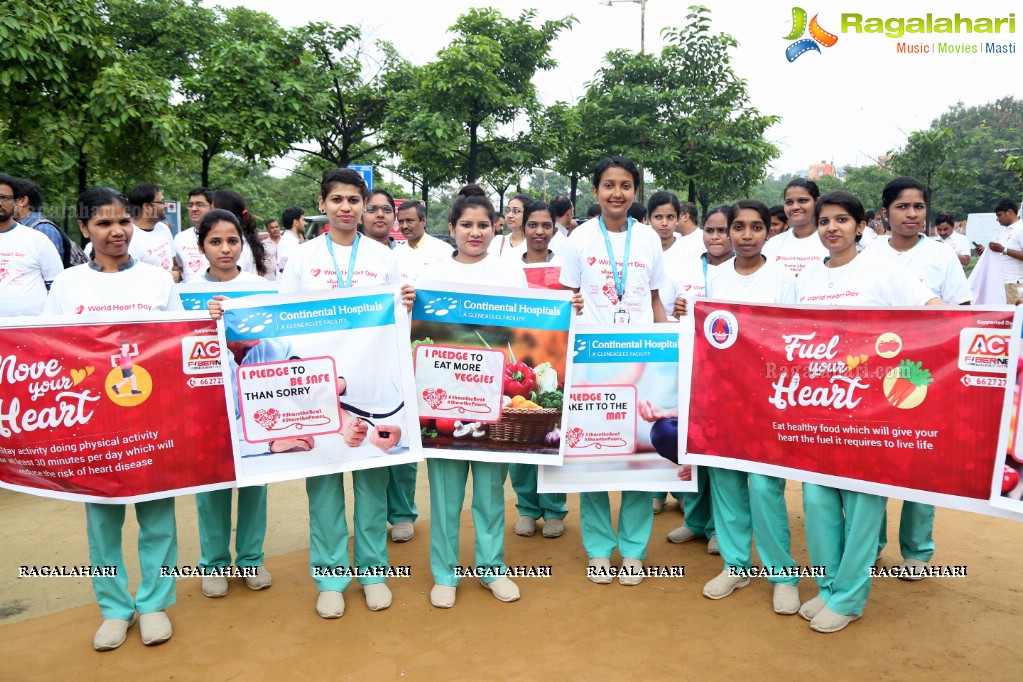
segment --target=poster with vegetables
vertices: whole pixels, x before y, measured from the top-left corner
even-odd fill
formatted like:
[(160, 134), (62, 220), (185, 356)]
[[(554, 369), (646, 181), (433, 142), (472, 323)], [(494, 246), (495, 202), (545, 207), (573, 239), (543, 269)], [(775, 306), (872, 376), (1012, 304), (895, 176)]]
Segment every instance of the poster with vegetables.
[(419, 282), (411, 323), (412, 350), (424, 456), (515, 463), (560, 464), (564, 387), (569, 378), (566, 362), (570, 329), (575, 325), (569, 292), (463, 285), (440, 282)]
[(1014, 369), (1008, 375), (1009, 380), (1002, 418), (1002, 435), (1001, 442), (1006, 444), (1003, 455), (1000, 451), (996, 458), (992, 480), (991, 503), (994, 507), (1023, 515), (1023, 431), (1021, 421), (1023, 406), (1020, 395), (1023, 388), (1023, 356), (1020, 352), (1023, 341), (1020, 337), (1020, 328), (1013, 328), (1013, 338), (1017, 340), (1012, 344), (1014, 352), (1010, 353), (1009, 366)]
[(691, 321), (684, 318), (681, 324), (579, 325), (572, 340), (571, 381), (565, 393), (564, 462), (561, 467), (541, 466), (537, 483), (539, 492), (576, 492), (632, 490), (657, 492), (697, 490), (694, 466), (677, 464), (680, 443), (685, 441), (686, 423), (678, 417), (687, 413), (693, 330)]
[(697, 302), (693, 310), (696, 332), (686, 461), (761, 473), (942, 506), (991, 513), (992, 463), (997, 452), (1004, 461), (1004, 448), (999, 443), (1014, 313), (1012, 309), (973, 307), (885, 308), (789, 307)]
[(420, 461), (421, 455), (406, 310), (395, 301), (394, 292), (384, 286), (230, 298), (223, 302), (224, 318), (219, 324), (222, 376), (234, 451), (237, 484), (252, 485)]

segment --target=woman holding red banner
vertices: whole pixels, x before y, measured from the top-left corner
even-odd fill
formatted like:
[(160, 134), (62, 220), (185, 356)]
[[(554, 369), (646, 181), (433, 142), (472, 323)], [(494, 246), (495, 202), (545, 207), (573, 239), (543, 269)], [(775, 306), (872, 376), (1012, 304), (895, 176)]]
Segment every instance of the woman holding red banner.
[[(641, 179), (638, 166), (632, 160), (616, 156), (603, 159), (596, 167), (593, 178), (593, 192), (601, 210), (599, 216), (578, 227), (567, 241), (561, 277), (562, 285), (580, 295), (583, 303), (581, 322), (593, 324), (616, 324), (668, 322), (657, 292), (666, 280), (660, 239), (652, 229), (633, 220), (628, 214)], [(599, 584), (609, 584), (613, 578), (610, 561), (615, 548), (623, 558), (618, 578), (621, 585), (638, 585), (643, 579), (643, 565), (653, 524), (653, 493), (623, 489), (616, 534), (612, 524), (609, 492), (585, 492), (580, 494), (580, 522), (588, 563), (588, 579)]]
[[(508, 471), (507, 463), (430, 458), (428, 462), (431, 506), (431, 568), (435, 583), (430, 594), (431, 604), (438, 608), (452, 608), (456, 600), (456, 589), (460, 580), (458, 556), (460, 517), (470, 468), (473, 480), (472, 516), (475, 529), (476, 567), (482, 584), (501, 602), (511, 602), (520, 599), (520, 588), (507, 576), (504, 552), (504, 484)], [(516, 266), (512, 260), (502, 259), (497, 252), (488, 252), (494, 238), (494, 225), (498, 215), (479, 185), (471, 184), (461, 189), (449, 213), (449, 230), (456, 243), (456, 252), (449, 258), (436, 261), (422, 271), (420, 279), (456, 283), (526, 288), (526, 279), (521, 268)]]
[[(98, 651), (113, 650), (122, 644), (138, 613), (142, 640), (145, 645), (156, 645), (169, 639), (174, 631), (164, 610), (176, 602), (175, 576), (161, 576), (161, 569), (177, 567), (177, 545), (174, 497), (135, 503), (135, 512), (139, 525), (138, 552), (142, 578), (134, 598), (128, 590), (128, 578), (122, 551), (122, 531), (127, 505), (86, 503), (86, 516), (90, 563), (96, 568), (113, 566), (116, 570), (114, 576), (93, 576), (93, 586), (104, 620), (94, 637), (94, 648)], [(136, 261), (127, 252), (134, 228), (127, 200), (111, 188), (97, 187), (82, 192), (77, 201), (77, 213), (82, 234), (93, 243), (92, 261), (66, 270), (53, 281), (43, 314), (69, 315), (98, 304), (117, 304), (128, 310), (183, 310), (169, 273), (157, 267)]]
[[(861, 616), (871, 589), (870, 568), (876, 560), (877, 543), (887, 498), (804, 482), (803, 489), (807, 543), (812, 565), (825, 567), (825, 575), (817, 577), (818, 595), (801, 606), (799, 613), (814, 631), (827, 633), (839, 631)], [(821, 197), (815, 206), (819, 238), (830, 253), (827, 258), (806, 267), (796, 282), (797, 301), (804, 304), (869, 306), (907, 306), (940, 305), (944, 304), (913, 275), (899, 265), (874, 256), (869, 251), (857, 254), (856, 239), (866, 227), (865, 211), (861, 202), (849, 192), (837, 191)]]
[[(954, 251), (926, 237), (925, 233), (929, 194), (925, 186), (916, 178), (905, 176), (890, 181), (882, 191), (882, 217), (889, 222), (892, 236), (875, 240), (870, 247), (872, 253), (896, 262), (918, 277), (936, 296), (952, 304), (967, 305), (971, 302), (973, 295), (961, 265)], [(935, 512), (935, 506), (909, 501), (903, 501), (899, 529), (899, 544), (903, 559), (900, 577), (906, 580), (920, 580), (934, 552), (933, 532)], [(881, 524), (878, 552), (879, 556), (887, 542), (887, 514)]]

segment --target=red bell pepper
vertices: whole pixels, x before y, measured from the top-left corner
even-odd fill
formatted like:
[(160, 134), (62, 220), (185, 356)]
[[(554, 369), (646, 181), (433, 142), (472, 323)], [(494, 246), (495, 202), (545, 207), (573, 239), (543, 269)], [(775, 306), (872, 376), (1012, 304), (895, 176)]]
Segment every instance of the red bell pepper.
[(520, 396), (528, 398), (531, 392), (535, 390), (536, 386), (536, 378), (534, 370), (524, 363), (518, 362), (514, 362), (505, 365), (503, 386), (504, 394), (511, 397)]

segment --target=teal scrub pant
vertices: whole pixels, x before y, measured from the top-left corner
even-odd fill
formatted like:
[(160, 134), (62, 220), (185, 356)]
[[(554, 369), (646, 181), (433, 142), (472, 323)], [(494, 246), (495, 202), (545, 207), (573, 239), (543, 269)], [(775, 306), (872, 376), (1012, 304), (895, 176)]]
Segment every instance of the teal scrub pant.
[(521, 515), (531, 517), (535, 519), (564, 519), (568, 512), (566, 504), (568, 494), (562, 493), (537, 493), (538, 465), (514, 463), (510, 465), (510, 477), (517, 496), (517, 507)]
[[(363, 585), (385, 582), (388, 563), (387, 536), (387, 488), (390, 476), (387, 466), (386, 467), (352, 471), (354, 496), (354, 507), (353, 522), (355, 526), (354, 551), (354, 562), (359, 571), (358, 584)], [(363, 575), (366, 571), (374, 573), (371, 575)], [(382, 571), (383, 575), (375, 574)]]
[(812, 484), (803, 483), (803, 498), (807, 543), (812, 565), (824, 567), (824, 575), (816, 577), (820, 597), (832, 611), (844, 615), (855, 616), (861, 615), (867, 601), (871, 587), (871, 568), (875, 562), (878, 536), (886, 501), (883, 497)]
[(505, 574), (504, 545), (505, 515), (504, 484), (509, 464), (488, 462), (439, 459), (429, 459), (427, 467), (430, 486), (431, 514), (431, 568), (436, 584), (455, 587), (461, 578), (454, 573), (458, 563), (460, 516), (465, 494), (469, 470), (472, 469), (473, 487), (471, 507), (475, 532), (475, 569), (487, 573), (481, 579), (486, 585)]
[(388, 466), (389, 478), (386, 490), (387, 500), (387, 521), (393, 525), (400, 522), (407, 522), (414, 523), (418, 517), (415, 497), (418, 468), (418, 462)]
[(584, 547), (589, 559), (610, 558), (616, 546), (622, 558), (641, 560), (647, 557), (647, 548), (653, 525), (652, 492), (622, 491), (617, 536), (611, 522), (609, 492), (580, 492), (580, 523)]
[[(761, 564), (771, 572), (791, 571), (796, 565), (790, 551), (791, 544), (788, 514), (784, 494), (786, 480), (776, 477), (717, 468), (710, 470), (710, 487), (713, 500), (712, 505), (720, 552), (727, 568), (748, 569), (752, 568), (752, 541), (754, 537)], [(769, 576), (770, 583), (798, 585), (798, 575)]]
[[(665, 492), (660, 492), (658, 493), (653, 493), (653, 498), (655, 499), (666, 500), (669, 493)], [(671, 492), (672, 497), (678, 501), (683, 501), (685, 493)]]
[(127, 506), (118, 504), (85, 504), (90, 564), (96, 568), (112, 566), (116, 569), (116, 576), (96, 576), (92, 578), (93, 588), (104, 619), (130, 620), (135, 610), (142, 614), (162, 611), (176, 602), (175, 576), (160, 577), (161, 568), (175, 569), (177, 562), (177, 543), (174, 498), (135, 503), (135, 513), (139, 524), (138, 551), (142, 577), (134, 599), (128, 591), (128, 578), (122, 551), (122, 530)]
[[(343, 592), (351, 581), (348, 547), (349, 532), (345, 512), (345, 497), (342, 474), (329, 474), (305, 479), (309, 506), (310, 534), (310, 573), (319, 591), (332, 591)], [(339, 571), (344, 574), (323, 574), (327, 572)]]
[(682, 493), (682, 504), (684, 516), (684, 526), (697, 535), (708, 539), (716, 535), (716, 524), (713, 513), (713, 509), (710, 476), (710, 467), (696, 466), (698, 488), (696, 492)]
[[(226, 568), (232, 565), (230, 545), (232, 522), (232, 489), (225, 489), (196, 494), (200, 547), (200, 568)], [(267, 486), (238, 487), (237, 522), (234, 565), (241, 567), (263, 566), (264, 561), (263, 545), (267, 524)]]
[[(899, 529), (899, 539), (901, 554), (906, 559), (911, 558), (927, 562), (933, 557), (935, 546), (933, 535), (935, 512), (935, 506), (907, 501), (903, 501)], [(880, 531), (878, 547), (878, 555), (887, 543), (887, 511), (885, 511)]]

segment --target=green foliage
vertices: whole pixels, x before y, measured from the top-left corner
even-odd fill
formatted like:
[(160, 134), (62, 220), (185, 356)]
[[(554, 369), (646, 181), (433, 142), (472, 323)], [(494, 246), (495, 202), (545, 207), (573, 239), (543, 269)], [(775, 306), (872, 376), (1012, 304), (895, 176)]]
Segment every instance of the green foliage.
[(972, 169), (964, 168), (961, 163), (966, 145), (966, 136), (957, 136), (949, 127), (934, 127), (928, 130), (917, 131), (910, 133), (905, 147), (892, 155), (889, 166), (896, 175), (908, 175), (916, 177), (929, 188), (931, 196), (931, 206), (935, 205), (943, 199), (947, 190), (958, 190), (967, 189), (973, 185), (976, 174)]

